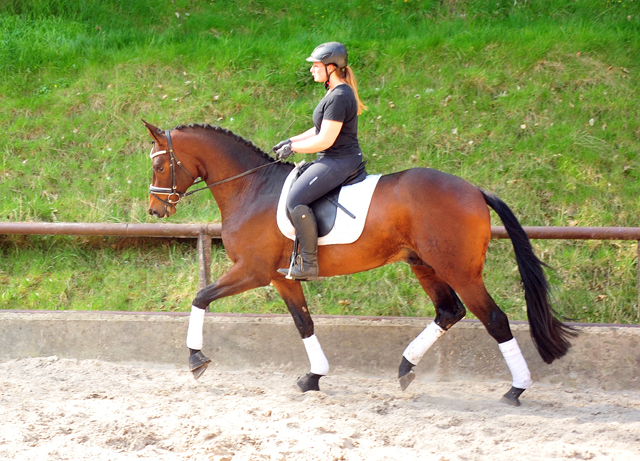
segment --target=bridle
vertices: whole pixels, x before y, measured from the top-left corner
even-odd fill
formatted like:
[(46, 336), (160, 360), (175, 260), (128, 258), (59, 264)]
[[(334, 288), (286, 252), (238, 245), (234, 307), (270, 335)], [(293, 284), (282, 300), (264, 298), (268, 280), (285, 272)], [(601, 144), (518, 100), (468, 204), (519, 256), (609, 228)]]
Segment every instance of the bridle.
[[(197, 192), (234, 180), (252, 173), (263, 168), (270, 166), (281, 161), (280, 159), (274, 161), (267, 164), (256, 167), (234, 176), (223, 180), (208, 184), (203, 187), (189, 191), (181, 192), (177, 191), (176, 176), (177, 165), (194, 181), (191, 186), (203, 183), (205, 179), (199, 179), (195, 177), (187, 170), (176, 156), (172, 144), (170, 133), (171, 130), (166, 130), (165, 134), (167, 141), (167, 150), (155, 151), (151, 148), (150, 158), (152, 159), (160, 155), (168, 154), (171, 160), (170, 167), (172, 185), (171, 188), (158, 187), (151, 184), (149, 187), (150, 194), (164, 204), (171, 206), (175, 206), (181, 198), (191, 195)], [(166, 200), (161, 199), (157, 194), (166, 195)], [(173, 197), (178, 197), (174, 201)]]

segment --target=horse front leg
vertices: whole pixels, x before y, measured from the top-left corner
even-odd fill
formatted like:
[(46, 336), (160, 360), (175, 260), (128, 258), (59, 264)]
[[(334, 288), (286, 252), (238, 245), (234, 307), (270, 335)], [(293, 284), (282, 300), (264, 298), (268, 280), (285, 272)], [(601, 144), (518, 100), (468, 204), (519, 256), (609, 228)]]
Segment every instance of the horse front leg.
[(310, 372), (298, 380), (297, 384), (303, 392), (312, 391), (320, 391), (319, 382), (320, 378), (327, 375), (329, 370), (329, 363), (314, 332), (314, 325), (311, 317), (308, 308), (300, 282), (281, 279), (271, 281), (281, 295), (291, 314), (301, 337), (310, 362)]
[(207, 368), (211, 360), (202, 353), (203, 343), (203, 331), (205, 311), (212, 301), (225, 297), (234, 295), (255, 288), (269, 284), (268, 278), (255, 276), (258, 271), (250, 270), (237, 263), (226, 273), (213, 283), (205, 287), (198, 292), (192, 304), (187, 335), (186, 344), (190, 351), (189, 368), (195, 379), (199, 378)]

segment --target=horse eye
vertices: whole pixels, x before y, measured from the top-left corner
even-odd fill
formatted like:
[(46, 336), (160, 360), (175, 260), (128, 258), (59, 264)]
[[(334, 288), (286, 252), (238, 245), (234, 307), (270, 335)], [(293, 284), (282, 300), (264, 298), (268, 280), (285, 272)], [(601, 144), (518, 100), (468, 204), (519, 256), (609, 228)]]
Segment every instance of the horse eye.
[(156, 171), (160, 173), (164, 171), (164, 167), (158, 167), (157, 166)]

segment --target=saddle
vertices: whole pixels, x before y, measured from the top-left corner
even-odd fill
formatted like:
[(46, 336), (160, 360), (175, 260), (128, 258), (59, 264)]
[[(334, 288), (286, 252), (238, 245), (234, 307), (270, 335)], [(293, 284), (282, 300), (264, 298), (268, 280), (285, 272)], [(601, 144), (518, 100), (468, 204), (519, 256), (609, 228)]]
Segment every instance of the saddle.
[[(318, 237), (324, 237), (333, 229), (336, 219), (338, 207), (349, 216), (354, 219), (356, 218), (351, 212), (338, 203), (338, 198), (342, 187), (358, 183), (367, 178), (366, 165), (367, 161), (363, 161), (357, 168), (342, 184), (318, 199), (310, 203), (309, 206), (314, 213), (318, 229)], [(297, 175), (292, 184), (292, 186), (299, 177), (312, 163), (306, 163), (301, 166)], [(287, 219), (292, 220), (289, 213), (287, 210)]]

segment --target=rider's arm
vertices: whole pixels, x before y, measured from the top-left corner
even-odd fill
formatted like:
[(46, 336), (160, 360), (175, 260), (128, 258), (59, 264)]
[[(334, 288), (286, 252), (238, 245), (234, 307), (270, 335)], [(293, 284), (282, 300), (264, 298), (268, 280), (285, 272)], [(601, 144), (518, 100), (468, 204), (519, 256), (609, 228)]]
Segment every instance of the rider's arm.
[[(291, 147), (294, 152), (303, 153), (315, 153), (320, 152), (332, 146), (337, 138), (344, 123), (325, 119), (321, 123), (320, 131), (317, 135), (313, 134), (313, 135), (304, 139), (299, 139), (302, 135), (291, 138), (292, 143)], [(311, 131), (310, 130), (302, 134), (305, 135)], [(313, 133), (315, 133), (315, 129), (313, 129)]]
[(301, 141), (309, 138), (316, 135), (316, 131), (315, 127), (312, 128), (298, 135), (291, 137), (290, 139), (292, 142)]

